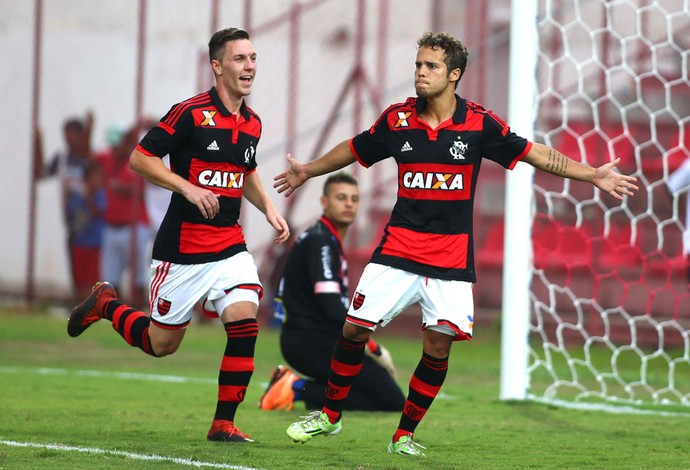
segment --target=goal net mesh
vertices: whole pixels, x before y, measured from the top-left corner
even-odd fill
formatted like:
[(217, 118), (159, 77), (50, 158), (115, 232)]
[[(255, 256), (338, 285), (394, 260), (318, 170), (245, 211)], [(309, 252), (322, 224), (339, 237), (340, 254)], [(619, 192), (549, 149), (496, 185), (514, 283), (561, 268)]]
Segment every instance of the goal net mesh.
[(690, 156), (690, 3), (686, 0), (540, 0), (538, 21), (537, 104), (536, 140), (553, 147), (570, 157), (597, 167), (620, 156), (618, 171), (638, 177), (639, 192), (621, 202), (589, 185), (540, 174), (535, 175), (532, 234), (531, 311), (529, 342), (529, 397), (536, 400), (602, 406), (619, 405), (687, 410), (690, 405), (690, 302), (687, 261), (683, 241), (686, 224), (686, 198), (690, 188), (668, 184), (672, 176)]

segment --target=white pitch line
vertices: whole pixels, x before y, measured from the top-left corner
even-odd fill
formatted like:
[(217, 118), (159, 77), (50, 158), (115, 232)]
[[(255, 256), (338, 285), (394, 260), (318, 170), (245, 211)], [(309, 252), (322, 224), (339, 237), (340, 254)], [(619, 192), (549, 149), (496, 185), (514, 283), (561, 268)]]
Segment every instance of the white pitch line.
[(137, 460), (148, 461), (160, 461), (171, 462), (177, 464), (198, 467), (202, 467), (237, 470), (261, 470), (255, 467), (248, 467), (228, 464), (209, 462), (203, 462), (198, 460), (164, 456), (153, 454), (148, 455), (115, 450), (75, 446), (71, 446), (60, 444), (45, 444), (7, 440), (0, 440), (0, 444), (16, 447), (24, 447), (45, 449), (61, 451), (73, 451), (86, 453), (110, 455), (121, 456)]
[[(33, 373), (41, 375), (73, 375), (85, 377), (113, 378), (129, 380), (143, 380), (174, 383), (188, 383), (217, 384), (217, 379), (188, 377), (183, 376), (152, 374), (148, 374), (129, 372), (103, 371), (91, 370), (75, 370), (69, 369), (40, 367), (34, 368), (4, 366), (0, 366), (0, 373)], [(457, 400), (456, 396), (450, 395), (440, 392), (436, 398), (438, 400)], [(263, 390), (268, 386), (268, 382), (264, 381), (260, 382), (253, 381), (252, 386)]]
[(569, 402), (564, 400), (550, 399), (546, 399), (532, 395), (529, 395), (528, 399), (541, 404), (555, 406), (569, 409), (591, 411), (599, 411), (614, 414), (648, 415), (657, 416), (690, 418), (690, 413), (636, 408), (632, 406), (622, 406), (593, 403), (575, 402)]
[[(113, 378), (128, 380), (137, 380), (152, 381), (172, 383), (186, 383), (217, 384), (217, 379), (188, 377), (182, 376), (137, 373), (131, 372), (102, 371), (92, 370), (76, 370), (57, 368), (51, 368), (41, 367), (35, 368), (0, 366), (0, 373), (17, 374), (60, 375), (72, 375), (84, 377)], [(252, 387), (265, 390), (269, 383), (266, 381), (260, 382), (252, 381)]]
[(28, 368), (18, 367), (0, 366), (0, 372), (5, 373), (35, 373), (41, 375), (74, 375), (88, 377), (115, 378), (133, 380), (142, 380), (177, 383), (190, 383), (217, 384), (217, 379), (188, 377), (171, 375), (148, 374), (129, 372), (98, 371), (96, 370), (76, 370), (56, 368)]

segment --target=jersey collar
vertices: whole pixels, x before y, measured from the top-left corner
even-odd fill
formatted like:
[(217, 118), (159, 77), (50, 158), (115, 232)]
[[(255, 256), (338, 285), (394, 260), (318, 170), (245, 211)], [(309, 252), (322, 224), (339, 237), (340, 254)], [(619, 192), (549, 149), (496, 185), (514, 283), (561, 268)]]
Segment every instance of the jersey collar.
[(342, 241), (339, 234), (334, 225), (331, 221), (324, 216), (322, 216), (321, 215), (320, 222), (324, 224), (331, 234), (335, 237), (337, 241), (340, 246), (341, 252), (342, 250)]
[[(466, 102), (459, 95), (455, 94), (456, 104), (456, 109), (454, 114), (452, 118), (453, 123), (458, 124), (464, 123), (466, 119)], [(426, 103), (426, 99), (421, 97), (417, 97), (415, 108), (416, 114), (419, 115), (423, 110)]]
[[(230, 116), (233, 114), (226, 108), (222, 102), (219, 97), (215, 86), (209, 90), (209, 94), (215, 107), (216, 107), (223, 116)], [(250, 121), (250, 115), (245, 101), (243, 98), (239, 113), (246, 121)]]

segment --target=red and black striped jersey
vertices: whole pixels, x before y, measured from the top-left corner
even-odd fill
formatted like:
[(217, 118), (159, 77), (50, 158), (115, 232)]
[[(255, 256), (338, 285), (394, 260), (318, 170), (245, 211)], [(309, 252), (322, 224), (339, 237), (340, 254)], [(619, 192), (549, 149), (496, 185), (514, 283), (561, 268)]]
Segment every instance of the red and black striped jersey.
[(220, 196), (220, 212), (212, 219), (204, 219), (197, 207), (189, 202), (179, 193), (173, 192), (168, 209), (157, 234), (153, 249), (153, 258), (180, 264), (197, 264), (219, 260), (247, 250), (241, 227), (238, 222), (245, 176), (255, 170), (257, 165), (255, 155), (262, 130), (260, 118), (243, 102), (238, 114), (232, 114), (222, 103), (215, 88), (174, 105), (155, 127), (148, 132), (136, 148), (146, 155), (160, 158), (170, 154), (170, 167), (172, 171), (193, 184), (209, 189)]
[(425, 105), (423, 98), (408, 98), (405, 102), (390, 106), (370, 129), (359, 134), (351, 140), (350, 147), (357, 160), (365, 167), (392, 156), (398, 164), (398, 185), (397, 200), (381, 241), (372, 256), (371, 262), (387, 265), (429, 277), (451, 280), (476, 281), (473, 246), (473, 207), (477, 180), (482, 160), (488, 158), (511, 170), (529, 151), (532, 143), (510, 131), (505, 121), (480, 105), (463, 99), (456, 95), (457, 107), (453, 116), (434, 129), (417, 117)]

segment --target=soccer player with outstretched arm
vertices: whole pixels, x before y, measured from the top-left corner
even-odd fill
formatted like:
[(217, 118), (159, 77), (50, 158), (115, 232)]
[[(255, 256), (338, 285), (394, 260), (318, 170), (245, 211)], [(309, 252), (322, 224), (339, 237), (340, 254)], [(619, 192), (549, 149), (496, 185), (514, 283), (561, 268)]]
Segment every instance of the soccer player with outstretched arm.
[(288, 156), (289, 170), (275, 177), (274, 187), (286, 197), (312, 177), (335, 171), (357, 161), (365, 168), (391, 156), (398, 165), (398, 189), (397, 200), (381, 240), (359, 280), (342, 331), (334, 348), (324, 407), (288, 427), (287, 434), (296, 442), (305, 442), (318, 435), (332, 435), (341, 432), (343, 404), (354, 378), (360, 372), (366, 341), (378, 326), (384, 326), (410, 305), (418, 303), (422, 309), (423, 353), (409, 383), (409, 390), (399, 423), (387, 450), (395, 454), (424, 456), (423, 447), (413, 440), (414, 432), (440, 390), (446, 376), (450, 351), (454, 341), (471, 340), (473, 331), (474, 313), (472, 286), (475, 280), (472, 221), (473, 205), (480, 165), (485, 158), (511, 169), (521, 160), (552, 175), (588, 182), (617, 199), (633, 194), (636, 179), (614, 171), (617, 160), (596, 168), (577, 162), (546, 146), (531, 142), (513, 133), (505, 122), (491, 111), (456, 94), (455, 89), (466, 68), (468, 51), (460, 41), (444, 33), (426, 33), (418, 41), (414, 78), (416, 96), (388, 107), (371, 128), (339, 144), (320, 158), (304, 164)]

